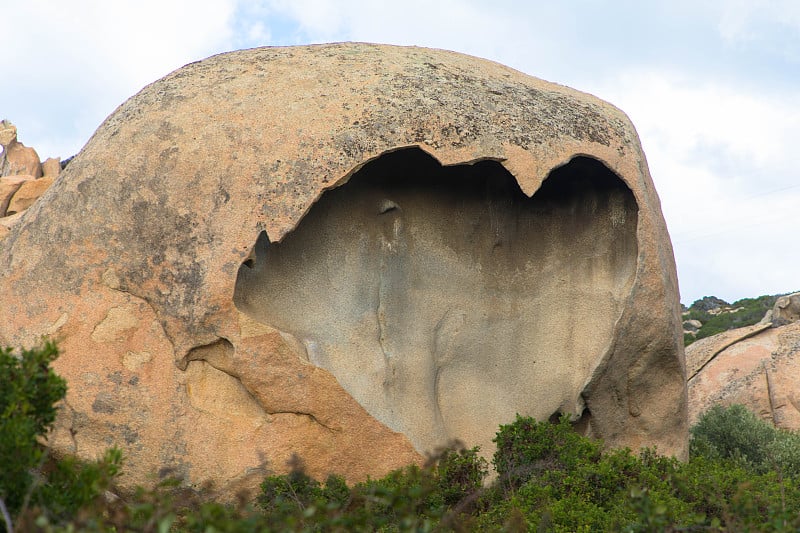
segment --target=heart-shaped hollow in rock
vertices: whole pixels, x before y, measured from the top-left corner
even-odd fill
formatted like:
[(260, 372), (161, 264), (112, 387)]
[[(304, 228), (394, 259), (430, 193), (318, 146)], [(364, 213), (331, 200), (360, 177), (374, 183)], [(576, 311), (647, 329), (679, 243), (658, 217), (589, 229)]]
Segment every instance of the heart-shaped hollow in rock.
[(600, 162), (580, 156), (552, 172), (532, 198), (525, 195), (512, 175), (494, 160), (445, 167), (415, 147), (385, 154), (363, 166), (346, 184), (325, 193), (290, 234), (272, 245), (263, 233), (256, 246), (255, 259), (240, 268), (235, 295), (236, 306), (256, 320), (287, 332), (303, 343), (308, 361), (331, 372), (346, 390), (379, 421), (407, 436), (418, 450), (429, 452), (454, 438), (490, 450), (498, 421), (512, 420), (516, 413), (535, 413), (541, 418), (558, 411), (586, 417), (582, 390), (607, 351), (634, 278), (637, 256), (637, 205), (630, 188)]

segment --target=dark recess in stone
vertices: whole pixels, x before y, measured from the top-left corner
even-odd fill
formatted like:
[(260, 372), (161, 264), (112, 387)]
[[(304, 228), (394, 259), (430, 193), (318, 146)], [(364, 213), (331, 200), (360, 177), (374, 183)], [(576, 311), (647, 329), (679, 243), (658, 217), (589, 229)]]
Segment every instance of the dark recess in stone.
[[(343, 185), (323, 193), (294, 230), (275, 243), (262, 231), (251, 255), (239, 269), (233, 300), (240, 311), (293, 337), (310, 363), (330, 371), (348, 393), (379, 421), (409, 437), (418, 450), (432, 449), (452, 438), (467, 439), (489, 449), (493, 428), (519, 413), (545, 419), (565, 405), (579, 405), (583, 386), (607, 348), (636, 273), (638, 206), (632, 190), (599, 160), (580, 155), (552, 171), (532, 197), (526, 196), (513, 175), (494, 159), (445, 167), (420, 148), (406, 148), (387, 153), (365, 164)], [(579, 431), (589, 431), (589, 412), (570, 412)]]

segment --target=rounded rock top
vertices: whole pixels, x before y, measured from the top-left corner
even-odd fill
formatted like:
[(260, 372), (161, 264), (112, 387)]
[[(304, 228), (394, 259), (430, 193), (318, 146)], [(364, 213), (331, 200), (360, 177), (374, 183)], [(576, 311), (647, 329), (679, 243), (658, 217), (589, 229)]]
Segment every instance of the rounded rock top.
[(7, 235), (0, 250), (0, 342), (28, 346), (44, 333), (62, 339), (57, 368), (73, 385), (52, 443), (61, 450), (89, 457), (114, 442), (126, 450), (129, 483), (146, 483), (152, 472), (169, 468), (193, 484), (212, 479), (219, 487), (256, 486), (265, 466), (279, 472), (295, 451), (315, 476), (338, 472), (353, 482), (403, 466), (455, 438), (491, 454), (495, 429), (518, 413), (542, 418), (569, 413), (580, 430), (604, 439), (608, 446), (658, 446), (659, 452), (685, 456), (687, 440), (686, 387), (677, 281), (669, 235), (635, 130), (623, 112), (596, 97), (532, 77), (496, 63), (448, 51), (355, 43), (324, 45), (241, 50), (190, 64), (151, 84), (120, 106), (103, 124), (42, 198)]

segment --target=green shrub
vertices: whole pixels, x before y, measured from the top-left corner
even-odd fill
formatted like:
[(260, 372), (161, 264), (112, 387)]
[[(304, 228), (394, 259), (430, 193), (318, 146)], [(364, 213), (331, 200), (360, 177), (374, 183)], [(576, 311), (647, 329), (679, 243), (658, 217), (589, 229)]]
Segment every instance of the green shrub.
[(84, 463), (72, 457), (66, 457), (46, 465), (43, 474), (43, 483), (33, 492), (30, 505), (34, 512), (46, 514), (51, 521), (62, 522), (67, 521), (81, 509), (96, 503), (96, 501), (111, 484), (115, 477), (119, 474), (122, 461), (121, 451), (115, 447), (108, 450), (100, 461)]
[(782, 475), (800, 479), (800, 436), (797, 432), (782, 430), (777, 430), (775, 434), (775, 440), (768, 446), (767, 454), (777, 471)]
[(735, 405), (728, 407), (716, 405), (703, 414), (696, 425), (691, 429), (690, 452), (693, 456), (702, 456), (712, 459), (731, 459), (756, 472), (765, 472), (771, 469), (770, 449), (776, 438), (777, 432), (775, 428), (755, 415), (742, 405)]
[(479, 447), (468, 449), (463, 448), (459, 449), (453, 448), (442, 451), (435, 463), (436, 489), (444, 505), (451, 506), (458, 504), (481, 490), (484, 480), (488, 473), (488, 462), (479, 455)]
[(288, 474), (269, 476), (261, 485), (261, 492), (257, 499), (259, 506), (264, 510), (267, 522), (274, 527), (279, 524), (283, 527), (299, 527), (313, 524), (335, 522), (351, 499), (350, 490), (342, 476), (329, 475), (324, 485), (307, 475), (302, 461), (295, 455), (290, 462), (291, 470)]
[(516, 421), (507, 425), (501, 425), (494, 441), (498, 445), (492, 461), (501, 482), (507, 490), (513, 490), (529, 480), (540, 476), (547, 471), (572, 469), (579, 461), (596, 460), (600, 455), (602, 446), (599, 442), (583, 437), (574, 431), (567, 415), (562, 416), (558, 423), (538, 422), (534, 418), (517, 416)]
[(16, 355), (10, 348), (0, 349), (0, 466), (0, 497), (12, 515), (17, 514), (29, 496), (34, 482), (33, 469), (42, 465), (44, 457), (44, 448), (37, 443), (37, 437), (43, 437), (52, 426), (57, 412), (55, 404), (66, 395), (66, 382), (50, 370), (49, 365), (59, 355), (55, 344), (47, 342), (40, 348), (22, 351)]
[(734, 405), (729, 407), (715, 406), (705, 413), (691, 432), (690, 450), (692, 455), (735, 460), (755, 472), (763, 473), (775, 470), (781, 476), (800, 478), (800, 433), (778, 429), (760, 418), (742, 405)]
[(306, 531), (628, 531), (800, 531), (800, 434), (776, 430), (740, 406), (712, 408), (691, 431), (691, 459), (686, 463), (658, 455), (654, 450), (603, 450), (602, 442), (576, 434), (566, 416), (554, 424), (519, 416), (511, 424), (500, 426), (495, 441), (498, 448), (492, 460), (499, 474), (494, 484), (483, 488), (488, 465), (476, 448), (444, 449), (424, 467), (413, 465), (350, 487), (339, 476), (330, 476), (323, 484), (307, 475), (299, 458), (293, 461), (291, 473), (265, 478), (255, 507), (242, 495), (235, 506), (209, 501), (209, 494), (184, 487), (176, 480), (167, 480), (154, 488), (111, 500), (98, 497), (117, 475), (121, 459), (119, 451), (112, 449), (99, 463), (83, 464), (72, 459), (52, 460), (36, 442), (53, 423), (53, 404), (64, 395), (63, 381), (47, 369), (56, 352), (54, 345), (14, 355), (7, 349), (1, 354), (3, 422), (16, 420), (3, 427), (4, 465), (15, 452), (11, 444), (36, 449), (20, 456), (37, 458), (19, 479), (4, 473), (3, 499), (16, 502), (17, 529), (51, 531), (189, 531), (193, 532)]
[(39, 515), (50, 521), (67, 520), (99, 497), (118, 473), (121, 462), (121, 453), (115, 449), (109, 450), (103, 460), (93, 463), (84, 463), (71, 458), (58, 460), (47, 456), (47, 450), (37, 439), (44, 439), (53, 425), (57, 412), (56, 404), (66, 395), (66, 382), (49, 368), (59, 354), (54, 342), (46, 341), (39, 347), (14, 353), (10, 348), (0, 348), (0, 466), (0, 507), (6, 508), (2, 518), (10, 530), (13, 516), (26, 525)]

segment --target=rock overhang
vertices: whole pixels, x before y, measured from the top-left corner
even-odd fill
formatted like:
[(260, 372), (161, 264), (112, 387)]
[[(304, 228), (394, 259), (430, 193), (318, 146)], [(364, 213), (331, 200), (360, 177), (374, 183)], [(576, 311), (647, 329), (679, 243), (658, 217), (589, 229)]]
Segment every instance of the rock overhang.
[[(525, 197), (535, 197), (546, 177), (578, 160), (595, 160), (627, 186), (636, 207), (634, 264), (624, 281), (608, 342), (579, 387), (580, 395), (595, 398), (591, 411), (596, 433), (614, 444), (658, 443), (661, 450), (680, 455), (685, 448), (685, 385), (679, 384), (684, 365), (678, 337), (677, 284), (669, 239), (635, 130), (622, 112), (594, 97), (536, 79), (497, 64), (445, 51), (359, 44), (257, 49), (220, 55), (187, 66), (149, 86), (124, 104), (105, 122), (57, 182), (46, 203), (9, 239), (0, 259), (13, 270), (16, 309), (25, 309), (24, 295), (95, 293), (100, 302), (109, 290), (146, 302), (168, 342), (170, 358), (184, 369), (198, 359), (246, 383), (248, 370), (236, 352), (265, 357), (249, 340), (267, 331), (234, 306), (238, 274), (262, 231), (275, 243), (289, 238), (328, 193), (344, 187), (362, 169), (395, 153), (418, 149), (446, 168), (490, 162), (510, 173)], [(30, 321), (12, 320), (1, 334), (11, 342), (48, 329), (69, 309), (37, 311), (27, 306)], [(56, 264), (46, 258), (67, 239), (83, 245)], [(88, 216), (79, 222), (61, 222), (55, 214), (79, 206)], [(314, 415), (313, 405), (290, 408), (330, 422), (337, 419), (330, 408)], [(296, 355), (303, 350), (286, 335), (272, 340)], [(284, 400), (268, 395), (256, 398), (262, 407)], [(20, 274), (23, 261), (39, 276)], [(122, 348), (98, 346), (109, 354)], [(267, 385), (250, 383), (245, 389)], [(662, 376), (648, 375), (657, 368)]]
[[(383, 424), (408, 436), (418, 451), (429, 452), (453, 439), (464, 439), (491, 451), (495, 423), (522, 411), (543, 419), (560, 412), (588, 422), (591, 414), (582, 395), (586, 384), (613, 340), (613, 330), (629, 298), (636, 267), (638, 207), (629, 188), (599, 161), (581, 156), (554, 170), (531, 198), (522, 192), (513, 176), (494, 160), (444, 167), (418, 148), (393, 151), (361, 167), (346, 184), (325, 193), (292, 232), (273, 244), (263, 232), (251, 257), (240, 267), (234, 297), (237, 308), (259, 322), (276, 327), (294, 340), (300, 357), (331, 372), (352, 396)], [(576, 335), (576, 331), (591, 330), (592, 335)], [(538, 381), (546, 381), (548, 386), (530, 387)]]

